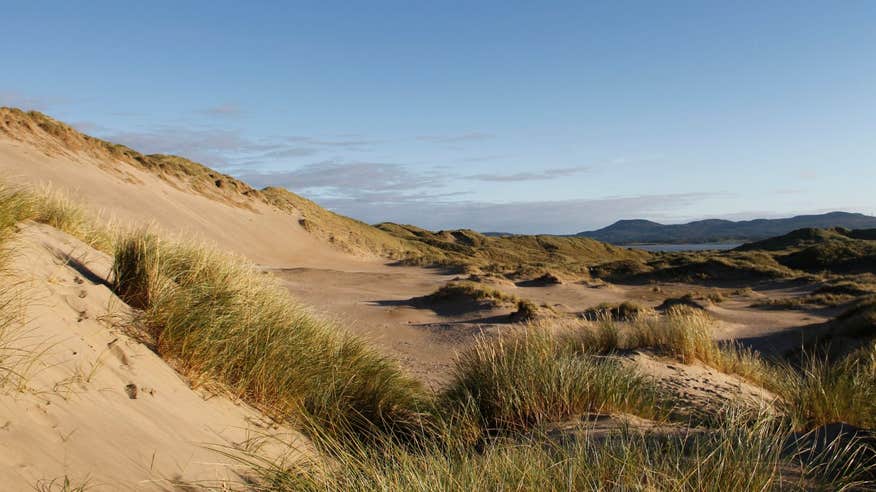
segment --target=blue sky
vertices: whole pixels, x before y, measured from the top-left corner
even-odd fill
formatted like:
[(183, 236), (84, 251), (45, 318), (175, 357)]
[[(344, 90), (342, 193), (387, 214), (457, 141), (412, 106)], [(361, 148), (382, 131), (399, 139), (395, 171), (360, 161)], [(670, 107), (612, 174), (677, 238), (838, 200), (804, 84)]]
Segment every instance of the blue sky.
[(468, 227), (486, 231), (569, 233), (600, 227), (622, 218), (647, 218), (670, 223), (708, 217), (740, 218), (771, 217), (841, 209), (876, 214), (876, 2), (623, 2), (260, 2), (85, 2), (1, 2), (4, 41), (0, 45), (0, 104), (41, 110), (86, 132), (149, 152), (178, 153), (258, 185), (285, 186), (336, 211), (373, 223), (385, 220), (415, 224), (434, 229)]

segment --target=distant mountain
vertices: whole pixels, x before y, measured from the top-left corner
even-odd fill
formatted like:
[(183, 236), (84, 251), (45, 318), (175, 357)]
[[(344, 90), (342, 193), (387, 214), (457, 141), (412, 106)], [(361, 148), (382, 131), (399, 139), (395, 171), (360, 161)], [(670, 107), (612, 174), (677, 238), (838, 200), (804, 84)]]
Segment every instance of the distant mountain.
[(622, 220), (602, 229), (577, 233), (577, 237), (586, 237), (609, 243), (622, 245), (656, 243), (674, 244), (687, 243), (744, 242), (755, 241), (785, 234), (801, 228), (823, 228), (840, 227), (850, 229), (869, 229), (876, 228), (876, 217), (856, 213), (838, 212), (816, 215), (804, 215), (780, 219), (760, 219), (744, 221), (734, 221), (714, 219), (696, 221), (684, 224), (666, 225), (646, 220)]

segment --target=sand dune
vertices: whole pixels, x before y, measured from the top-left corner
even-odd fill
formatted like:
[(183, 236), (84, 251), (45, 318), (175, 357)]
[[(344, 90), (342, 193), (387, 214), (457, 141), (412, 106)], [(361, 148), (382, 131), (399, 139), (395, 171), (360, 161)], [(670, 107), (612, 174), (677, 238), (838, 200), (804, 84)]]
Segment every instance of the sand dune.
[(258, 263), (275, 266), (318, 266), (340, 265), (350, 268), (368, 268), (375, 263), (333, 250), (311, 236), (298, 223), (298, 217), (287, 212), (282, 212), (258, 200), (246, 200), (246, 207), (229, 204), (194, 192), (151, 173), (126, 164), (102, 161), (86, 154), (46, 155), (28, 143), (5, 139), (0, 134), (0, 172), (8, 182), (38, 186), (47, 185), (63, 191), (108, 218), (135, 225), (155, 224), (168, 232), (190, 236), (197, 236), (243, 255)]
[(35, 484), (68, 477), (75, 484), (88, 482), (95, 490), (170, 490), (179, 484), (209, 481), (237, 481), (240, 468), (205, 445), (238, 446), (261, 434), (286, 435), (290, 442), (304, 444), (299, 435), (289, 429), (279, 428), (247, 405), (219, 396), (203, 397), (158, 356), (123, 330), (132, 312), (102, 283), (111, 264), (110, 258), (67, 235), (44, 225), (25, 224), (14, 245), (16, 252), (10, 282), (20, 286), (27, 323), (16, 330), (13, 347), (27, 351), (28, 357), (13, 366), (25, 375), (0, 389), (0, 485), (3, 490), (30, 490)]

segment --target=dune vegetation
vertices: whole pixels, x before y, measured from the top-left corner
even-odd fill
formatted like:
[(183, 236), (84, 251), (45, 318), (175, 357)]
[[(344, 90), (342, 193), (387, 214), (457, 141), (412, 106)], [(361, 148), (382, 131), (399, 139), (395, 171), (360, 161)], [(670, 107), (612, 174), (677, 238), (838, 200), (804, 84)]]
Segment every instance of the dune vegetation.
[(197, 384), (215, 381), (234, 394), (278, 418), (292, 420), (302, 415), (324, 427), (354, 429), (358, 434), (376, 431), (405, 432), (418, 425), (418, 416), (423, 406), (423, 392), (416, 381), (402, 373), (397, 365), (342, 329), (314, 315), (291, 299), (287, 292), (275, 282), (261, 274), (248, 262), (206, 246), (164, 241), (150, 231), (138, 231), (121, 237), (115, 246), (112, 286), (124, 301), (142, 310), (142, 321), (153, 341), (156, 351)]
[(482, 284), (468, 281), (451, 281), (430, 294), (419, 299), (420, 302), (430, 303), (454, 300), (464, 300), (482, 303), (488, 307), (500, 307), (504, 305), (516, 304), (521, 300), (515, 296)]
[(816, 452), (792, 445), (802, 440), (783, 422), (763, 413), (730, 410), (720, 417), (718, 426), (704, 432), (694, 431), (674, 436), (649, 434), (627, 429), (602, 438), (587, 433), (587, 428), (576, 438), (561, 440), (545, 431), (534, 431), (508, 438), (492, 440), (479, 451), (453, 434), (415, 449), (391, 441), (377, 447), (360, 446), (352, 448), (336, 441), (319, 441), (334, 458), (331, 465), (279, 467), (254, 455), (240, 454), (238, 458), (255, 472), (255, 489), (266, 491), (390, 490), (433, 491), (506, 490), (657, 490), (680, 491), (775, 490), (866, 490), (872, 483), (872, 458), (855, 445), (837, 446)]
[(381, 223), (375, 227), (405, 241), (415, 248), (416, 253), (409, 254), (400, 262), (403, 264), (446, 267), (467, 272), (487, 272), (502, 275), (515, 280), (528, 280), (556, 272), (587, 276), (590, 267), (608, 261), (632, 260), (643, 261), (650, 257), (649, 253), (610, 245), (586, 238), (566, 237), (543, 235), (521, 235), (489, 236), (467, 229), (434, 232), (414, 226), (389, 223)]
[[(387, 438), (377, 445), (343, 443), (327, 435), (315, 436), (320, 448), (333, 457), (331, 466), (280, 465), (243, 452), (236, 455), (254, 471), (263, 490), (503, 490), (507, 489), (580, 490), (851, 490), (872, 488), (876, 457), (866, 443), (854, 437), (818, 448), (820, 424), (873, 414), (868, 394), (849, 394), (850, 386), (872, 392), (873, 380), (854, 379), (864, 374), (840, 369), (829, 379), (808, 369), (772, 364), (738, 348), (721, 346), (702, 336), (706, 328), (699, 314), (673, 312), (675, 334), (661, 338), (653, 323), (635, 327), (630, 334), (621, 334), (617, 325), (584, 323), (561, 327), (533, 324), (518, 334), (480, 340), (457, 360), (453, 382), (437, 396), (435, 432), (408, 444)], [(782, 381), (769, 386), (782, 391), (774, 409), (734, 406), (693, 427), (688, 421), (672, 422), (672, 395), (655, 388), (644, 375), (623, 364), (625, 352), (638, 345), (690, 362), (695, 360), (766, 383), (765, 375)], [(573, 434), (552, 432), (551, 425), (594, 414), (640, 416), (673, 430), (649, 432), (626, 426), (607, 436), (597, 437), (585, 419)], [(844, 388), (829, 387), (841, 373), (852, 385)], [(827, 415), (819, 409), (840, 409)], [(821, 399), (808, 400), (817, 390)]]
[[(236, 396), (274, 417), (304, 429), (322, 454), (320, 459), (304, 463), (278, 462), (240, 450), (224, 450), (248, 465), (254, 477), (249, 487), (266, 490), (377, 490), (568, 489), (759, 490), (872, 487), (875, 464), (866, 444), (854, 441), (817, 453), (801, 432), (817, 432), (821, 425), (841, 421), (867, 429), (876, 427), (876, 349), (871, 338), (852, 352), (832, 359), (816, 351), (798, 363), (772, 361), (738, 345), (713, 341), (708, 314), (681, 307), (638, 315), (620, 323), (609, 316), (594, 321), (541, 319), (497, 336), (482, 335), (456, 360), (448, 386), (427, 391), (395, 363), (337, 325), (324, 320), (296, 302), (269, 276), (262, 274), (250, 262), (206, 245), (167, 239), (150, 230), (125, 231), (107, 227), (59, 195), (6, 188), (0, 189), (0, 237), (13, 236), (16, 223), (29, 219), (52, 225), (112, 254), (114, 264), (109, 284), (124, 301), (140, 311), (137, 327), (143, 339), (194, 385)], [(702, 422), (678, 421), (672, 412), (673, 397), (630, 364), (629, 356), (639, 351), (688, 363), (697, 362), (740, 377), (777, 395), (770, 411), (736, 407)], [(630, 427), (600, 438), (587, 432), (589, 419), (596, 415), (630, 415), (677, 431), (657, 433)], [(869, 321), (872, 307), (863, 303), (848, 319)], [(575, 433), (552, 433), (551, 425), (574, 421)]]
[[(876, 241), (871, 230), (821, 229), (806, 228), (793, 231), (785, 235), (743, 245), (733, 250), (720, 252), (689, 252), (657, 253), (647, 258), (610, 260), (591, 267), (591, 275), (613, 281), (620, 282), (673, 281), (697, 283), (708, 282), (746, 282), (781, 279), (821, 280), (826, 275), (855, 276), (868, 276), (876, 273)], [(834, 305), (842, 302), (842, 296), (859, 295), (839, 287), (833, 291), (817, 292), (821, 296), (808, 299), (809, 305)], [(871, 291), (873, 282), (862, 287)], [(858, 282), (858, 290), (863, 286)]]
[(614, 359), (594, 356), (598, 351), (605, 352), (606, 344), (586, 330), (575, 330), (555, 332), (533, 325), (521, 333), (490, 339), (481, 339), (459, 357), (455, 365), (453, 380), (443, 395), (443, 405), (448, 408), (469, 408), (475, 410), (476, 421), (484, 426), (484, 433), (502, 429), (521, 430), (578, 417), (589, 413), (608, 414), (622, 412), (649, 418), (662, 418), (658, 395), (645, 377)]

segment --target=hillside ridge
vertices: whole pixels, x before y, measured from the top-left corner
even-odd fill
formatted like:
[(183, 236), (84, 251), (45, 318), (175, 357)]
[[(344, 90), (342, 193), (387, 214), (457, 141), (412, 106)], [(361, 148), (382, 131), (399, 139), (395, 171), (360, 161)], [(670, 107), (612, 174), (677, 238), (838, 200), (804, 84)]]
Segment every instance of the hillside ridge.
[[(642, 258), (645, 253), (629, 251), (585, 238), (549, 236), (527, 236), (491, 237), (466, 229), (433, 232), (418, 227), (386, 223), (375, 226), (329, 211), (312, 201), (280, 187), (254, 188), (242, 181), (181, 156), (141, 153), (128, 147), (89, 136), (43, 113), (12, 108), (0, 108), (0, 137), (27, 146), (29, 153), (38, 152), (39, 165), (52, 172), (67, 164), (55, 163), (52, 158), (92, 165), (131, 184), (142, 184), (147, 172), (186, 194), (177, 198), (188, 203), (195, 196), (261, 215), (258, 219), (239, 214), (238, 221), (251, 222), (252, 231), (247, 234), (229, 231), (227, 225), (205, 224), (228, 219), (226, 212), (222, 212), (223, 219), (192, 213), (185, 223), (176, 216), (181, 204), (174, 202), (171, 210), (162, 210), (180, 231), (193, 225), (209, 229), (213, 238), (254, 241), (259, 234), (262, 249), (272, 246), (274, 250), (286, 248), (291, 239), (281, 245), (274, 240), (278, 235), (304, 233), (337, 251), (354, 256), (388, 259), (408, 265), (449, 267), (466, 269), (514, 272), (524, 268), (541, 275), (541, 270), (553, 269), (581, 273), (594, 263), (621, 259)], [(116, 193), (123, 196), (121, 203), (117, 198), (110, 206), (117, 209), (121, 205), (132, 208), (130, 191), (122, 192), (113, 181), (112, 190), (106, 189), (107, 181), (101, 177), (100, 184), (87, 183), (92, 194)], [(17, 172), (28, 165), (15, 156), (6, 166), (7, 171)], [(66, 187), (74, 178), (71, 169), (54, 179)], [(158, 188), (147, 190), (141, 187), (138, 191), (145, 202), (150, 200), (149, 193), (164, 194)], [(272, 223), (264, 218), (267, 207), (281, 214)], [(45, 173), (29, 170), (34, 180), (46, 180)], [(141, 220), (149, 208), (133, 212)], [(260, 255), (256, 261), (268, 261), (265, 255)], [(276, 226), (281, 218), (285, 223), (281, 229)], [(272, 227), (271, 231), (257, 230)]]
[(876, 228), (876, 218), (864, 214), (838, 211), (821, 214), (800, 215), (781, 219), (758, 219), (739, 221), (734, 221), (719, 219), (705, 219), (682, 224), (663, 224), (646, 220), (620, 220), (609, 226), (597, 230), (580, 232), (575, 237), (586, 237), (614, 244), (629, 245), (635, 244), (658, 243), (673, 244), (688, 243), (735, 242), (752, 242), (786, 234), (798, 229), (809, 228), (829, 228), (840, 227), (848, 229), (869, 229)]

